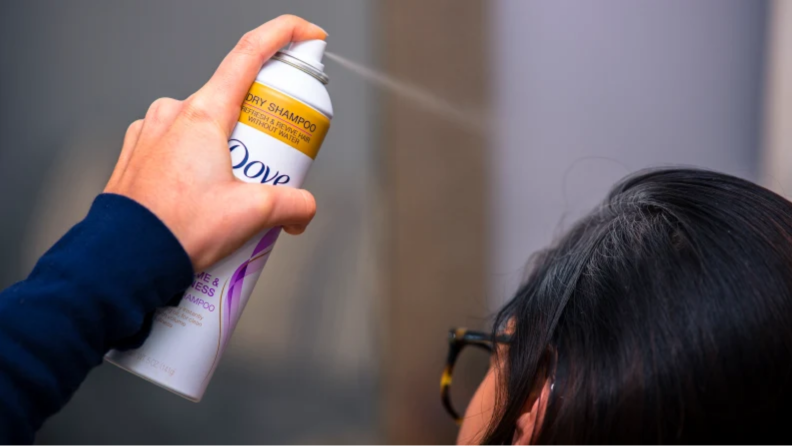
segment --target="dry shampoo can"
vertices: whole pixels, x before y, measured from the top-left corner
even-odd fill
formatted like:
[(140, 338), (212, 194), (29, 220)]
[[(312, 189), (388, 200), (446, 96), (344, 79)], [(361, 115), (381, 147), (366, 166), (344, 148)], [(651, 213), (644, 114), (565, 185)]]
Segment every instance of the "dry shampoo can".
[[(140, 348), (128, 351), (110, 351), (105, 360), (195, 402), (201, 400), (213, 373), (277, 239), (280, 229), (276, 227), (264, 231), (240, 249), (206, 270), (197, 273), (192, 284), (183, 296), (178, 306), (161, 309), (156, 313), (150, 335)], [(242, 181), (285, 187), (300, 187), (327, 133), (333, 112), (330, 98), (325, 86), (328, 81), (322, 61), (326, 43), (323, 39), (293, 43), (285, 50), (279, 52), (263, 66), (243, 103), (239, 120), (228, 142), (234, 175)]]

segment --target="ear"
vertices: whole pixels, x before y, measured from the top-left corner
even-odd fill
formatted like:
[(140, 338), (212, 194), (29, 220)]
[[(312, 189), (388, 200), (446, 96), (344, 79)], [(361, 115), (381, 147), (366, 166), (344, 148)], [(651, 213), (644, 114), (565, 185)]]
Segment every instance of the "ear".
[(515, 433), (512, 444), (519, 445), (527, 445), (531, 443), (535, 435), (541, 427), (543, 422), (551, 389), (551, 379), (546, 379), (540, 393), (539, 398), (529, 398), (523, 413), (521, 414), (516, 423)]

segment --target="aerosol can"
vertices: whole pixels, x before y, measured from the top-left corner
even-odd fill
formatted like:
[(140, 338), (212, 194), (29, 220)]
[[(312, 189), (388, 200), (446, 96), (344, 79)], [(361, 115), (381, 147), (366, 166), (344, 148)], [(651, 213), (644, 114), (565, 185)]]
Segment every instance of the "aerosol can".
[[(256, 283), (272, 251), (280, 231), (279, 226), (264, 231), (231, 255), (205, 270), (197, 273), (192, 284), (183, 296), (178, 306), (161, 309), (156, 313), (150, 336), (139, 349), (127, 351), (110, 351), (105, 360), (195, 402), (200, 401)], [(242, 181), (285, 187), (300, 187), (328, 131), (333, 111), (326, 85), (328, 80), (322, 63), (326, 42), (322, 40), (311, 40), (291, 44), (287, 49), (279, 51), (263, 66), (243, 103), (239, 120), (228, 142), (234, 175)]]

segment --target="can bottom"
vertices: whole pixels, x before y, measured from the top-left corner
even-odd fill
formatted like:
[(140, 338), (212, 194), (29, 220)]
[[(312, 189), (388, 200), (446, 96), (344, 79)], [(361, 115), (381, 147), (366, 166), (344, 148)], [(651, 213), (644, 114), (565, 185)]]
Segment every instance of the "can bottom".
[(197, 403), (201, 402), (202, 396), (196, 397), (183, 393), (167, 385), (157, 381), (128, 367), (121, 364), (111, 359), (106, 355), (103, 360), (119, 368), (139, 377), (153, 384), (185, 399), (192, 402)]

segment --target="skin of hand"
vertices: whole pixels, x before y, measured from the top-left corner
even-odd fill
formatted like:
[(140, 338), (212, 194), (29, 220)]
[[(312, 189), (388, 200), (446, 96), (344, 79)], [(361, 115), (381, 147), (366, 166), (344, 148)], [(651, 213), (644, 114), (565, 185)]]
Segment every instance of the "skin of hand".
[(126, 134), (119, 160), (104, 191), (128, 197), (146, 207), (162, 220), (180, 242), (189, 256), (196, 271), (204, 269), (231, 253), (260, 231), (268, 227), (281, 226), (290, 234), (301, 234), (315, 214), (316, 204), (312, 195), (305, 190), (242, 182), (234, 177), (227, 141), (238, 120), (243, 100), (263, 64), (278, 50), (289, 42), (326, 38), (326, 31), (300, 18), (286, 15), (277, 18), (244, 35), (235, 47), (224, 59), (210, 80), (199, 90), (183, 101), (163, 97), (152, 103), (144, 118), (131, 124)]

